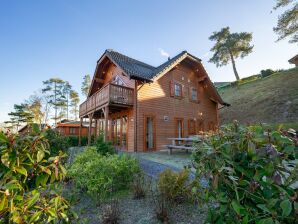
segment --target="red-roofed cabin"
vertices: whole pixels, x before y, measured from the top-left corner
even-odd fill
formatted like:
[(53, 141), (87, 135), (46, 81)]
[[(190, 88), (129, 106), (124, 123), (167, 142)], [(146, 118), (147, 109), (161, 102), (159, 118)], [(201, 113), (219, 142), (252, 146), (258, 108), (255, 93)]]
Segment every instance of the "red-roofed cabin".
[[(61, 135), (66, 136), (79, 136), (80, 128), (80, 121), (64, 121), (62, 122), (57, 124), (56, 128)], [(81, 131), (81, 136), (88, 136), (89, 124), (83, 121)], [(91, 134), (94, 134), (94, 130), (95, 128), (93, 126)]]

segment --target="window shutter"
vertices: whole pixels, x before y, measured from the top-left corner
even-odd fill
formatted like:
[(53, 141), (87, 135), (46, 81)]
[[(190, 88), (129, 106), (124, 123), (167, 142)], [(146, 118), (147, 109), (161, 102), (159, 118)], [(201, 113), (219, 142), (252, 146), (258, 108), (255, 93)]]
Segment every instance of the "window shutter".
[(185, 96), (185, 88), (181, 83), (181, 97), (184, 98)]
[(170, 96), (173, 97), (174, 97), (174, 83), (171, 79), (170, 84)]
[(189, 87), (189, 100), (192, 101), (192, 87)]

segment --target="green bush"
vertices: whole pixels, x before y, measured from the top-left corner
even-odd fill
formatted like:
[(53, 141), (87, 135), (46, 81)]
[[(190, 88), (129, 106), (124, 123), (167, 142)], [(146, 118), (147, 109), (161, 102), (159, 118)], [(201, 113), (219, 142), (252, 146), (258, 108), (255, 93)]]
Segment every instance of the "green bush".
[(56, 156), (51, 157), (49, 150), (49, 145), (45, 137), (45, 133), (40, 133), (36, 131), (29, 135), (20, 136), (9, 133), (0, 132), (0, 155), (1, 159), (0, 166), (0, 223), (48, 223), (60, 220), (68, 221), (67, 212), (69, 206), (68, 202), (58, 194), (53, 184), (54, 182), (61, 181), (64, 177), (66, 173), (65, 169), (61, 164), (61, 159), (65, 156), (61, 152)]
[(191, 186), (188, 182), (189, 176), (189, 170), (185, 169), (178, 173), (175, 172), (169, 169), (166, 169), (166, 170), (161, 173), (160, 173), (157, 185), (158, 190), (161, 195), (167, 200), (172, 202), (181, 203), (190, 198), (191, 194)]
[[(75, 147), (79, 146), (79, 137), (77, 136), (64, 136), (63, 139), (64, 137), (69, 148), (70, 147)], [(88, 137), (86, 136), (81, 136), (81, 146), (87, 146), (88, 144)], [(91, 142), (94, 142), (94, 136), (91, 136)]]
[(104, 142), (106, 141), (104, 141), (104, 137), (101, 133), (99, 136), (99, 137), (96, 138), (94, 144), (93, 144), (96, 148), (97, 152), (103, 155), (106, 155), (111, 154), (109, 155), (115, 154), (115, 150), (111, 141)]
[(194, 156), (195, 166), (197, 170), (197, 174), (199, 178), (206, 177), (210, 182), (210, 187), (200, 196), (208, 201), (212, 200), (218, 203), (218, 207), (210, 207), (207, 223), (257, 223), (261, 224), (268, 223), (294, 223), (297, 218), (297, 211), (298, 207), (297, 198), (297, 191), (294, 190), (293, 183), (297, 184), (298, 170), (297, 158), (298, 152), (294, 145), (292, 140), (278, 131), (265, 130), (262, 126), (249, 126), (245, 127), (239, 126), (237, 122), (232, 125), (226, 125), (219, 133), (205, 139), (197, 145), (197, 150)]
[(121, 190), (128, 189), (133, 179), (134, 174), (140, 171), (138, 164), (136, 160), (130, 157), (125, 155), (121, 156), (117, 155), (112, 155), (104, 156), (97, 152), (96, 147), (88, 147), (85, 151), (77, 155), (73, 163), (70, 167), (68, 172), (68, 176), (74, 180), (75, 186), (85, 191), (89, 194), (99, 199), (103, 198), (107, 196), (111, 193)]
[(60, 150), (65, 152), (68, 149), (69, 145), (67, 140), (65, 137), (61, 136), (59, 132), (53, 129), (47, 129), (45, 132), (45, 137), (47, 140), (49, 144), (49, 148), (51, 156), (52, 155), (58, 155)]
[(267, 77), (275, 73), (276, 72), (271, 69), (267, 69), (265, 70), (261, 70), (260, 73), (262, 77), (262, 78)]

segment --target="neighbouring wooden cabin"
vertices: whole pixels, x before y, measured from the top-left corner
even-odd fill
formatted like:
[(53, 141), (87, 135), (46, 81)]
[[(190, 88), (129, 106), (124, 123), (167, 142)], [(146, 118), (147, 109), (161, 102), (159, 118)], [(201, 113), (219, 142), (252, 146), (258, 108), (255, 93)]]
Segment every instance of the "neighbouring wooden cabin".
[[(88, 135), (89, 127), (89, 123), (87, 122), (83, 122), (82, 125), (80, 121), (71, 121), (65, 120), (57, 124), (56, 128), (59, 133), (63, 136), (79, 136), (80, 128), (80, 124), (81, 126), (81, 136), (86, 136)], [(93, 125), (91, 134), (94, 134), (95, 127)]]
[[(199, 133), (201, 131), (216, 130), (219, 125), (219, 111), (220, 107), (229, 105), (222, 100), (222, 99), (210, 80), (201, 62), (201, 60), (185, 51), (181, 53), (157, 67), (155, 67), (131, 58), (112, 50), (106, 50), (97, 62), (97, 64), (87, 100), (80, 105), (80, 113), (81, 125), (84, 118), (89, 118), (89, 126), (95, 123), (95, 136), (100, 131), (105, 132), (105, 139), (113, 142), (115, 146), (122, 150), (135, 151), (149, 151), (162, 149), (163, 146), (169, 143), (168, 137), (185, 137)], [(91, 130), (89, 128), (89, 144), (90, 142)]]
[(298, 54), (296, 55), (287, 61), (291, 64), (294, 64), (297, 68), (298, 64)]
[[(31, 132), (32, 130), (32, 124), (27, 124), (25, 125), (18, 130), (18, 133), (21, 135), (25, 135)], [(43, 130), (46, 126), (46, 124), (35, 124), (38, 125), (41, 130)]]

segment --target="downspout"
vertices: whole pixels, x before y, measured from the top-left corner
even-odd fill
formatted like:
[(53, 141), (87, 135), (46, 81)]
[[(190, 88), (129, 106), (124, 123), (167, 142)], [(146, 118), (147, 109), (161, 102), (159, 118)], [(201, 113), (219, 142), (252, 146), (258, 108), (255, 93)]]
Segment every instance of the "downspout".
[(134, 94), (135, 92), (134, 102), (135, 100), (134, 107), (135, 113), (134, 113), (135, 115), (134, 120), (135, 118), (134, 122), (135, 120), (134, 124), (135, 122), (134, 127), (134, 152), (137, 152), (137, 100), (138, 84), (136, 79), (135, 81), (135, 87)]

